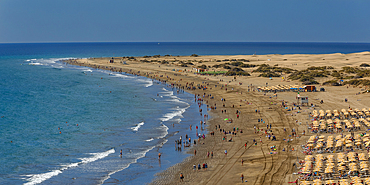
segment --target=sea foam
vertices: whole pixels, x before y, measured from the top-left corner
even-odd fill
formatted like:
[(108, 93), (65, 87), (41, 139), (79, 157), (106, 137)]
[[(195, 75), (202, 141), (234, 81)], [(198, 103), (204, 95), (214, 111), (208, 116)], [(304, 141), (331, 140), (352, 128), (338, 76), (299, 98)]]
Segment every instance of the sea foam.
[(131, 127), (132, 130), (137, 132), (142, 125), (144, 125), (144, 122), (140, 122), (137, 126), (133, 127)]
[(93, 162), (100, 159), (107, 157), (110, 154), (115, 153), (115, 151), (114, 149), (110, 149), (110, 150), (104, 152), (98, 153), (90, 153), (91, 157), (84, 158), (80, 158), (81, 161), (76, 163), (66, 164), (68, 165), (62, 165), (62, 167), (60, 169), (45, 173), (39, 174), (23, 175), (27, 177), (29, 178), (23, 178), (30, 182), (28, 182), (23, 185), (33, 185), (38, 184), (48, 179), (61, 173), (69, 168), (76, 167), (79, 165)]
[(145, 141), (149, 142), (154, 140), (154, 138), (152, 138), (145, 140)]
[(63, 68), (63, 64), (61, 63), (56, 63), (59, 61), (72, 59), (74, 58), (48, 58), (46, 59), (43, 58), (39, 59), (29, 59), (25, 61), (30, 63), (27, 64), (31, 65), (35, 65), (34, 66), (38, 65), (42, 65), (51, 66), (55, 68)]
[(127, 168), (132, 164), (135, 163), (137, 163), (137, 160), (141, 158), (145, 157), (146, 153), (155, 148), (157, 146), (153, 146), (141, 152), (139, 152), (135, 154), (134, 153), (134, 158), (135, 158), (132, 162), (119, 169), (109, 173), (108, 175), (101, 180), (100, 184), (102, 184), (114, 174)]
[(164, 131), (162, 135), (158, 137), (157, 138), (157, 139), (161, 139), (167, 136), (168, 132), (168, 128), (169, 129), (166, 125), (162, 124), (160, 125), (162, 126), (158, 128), (161, 129), (163, 131)]

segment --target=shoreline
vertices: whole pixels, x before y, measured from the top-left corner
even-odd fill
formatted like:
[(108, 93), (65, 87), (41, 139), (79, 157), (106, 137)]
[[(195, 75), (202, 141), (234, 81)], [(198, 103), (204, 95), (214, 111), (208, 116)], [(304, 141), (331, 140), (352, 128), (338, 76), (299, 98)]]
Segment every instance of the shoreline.
[[(181, 118), (181, 123), (167, 124), (163, 124), (168, 127), (168, 134), (162, 139), (165, 139), (165, 143), (154, 145), (152, 149), (145, 154), (145, 156), (137, 160), (137, 162), (131, 164), (127, 169), (121, 170), (110, 176), (103, 184), (148, 184), (154, 179), (154, 175), (173, 165), (178, 163), (187, 158), (189, 155), (186, 151), (193, 147), (184, 147), (180, 150), (178, 150), (173, 147), (173, 143), (181, 136), (185, 139), (185, 134), (192, 138), (195, 138), (195, 127), (193, 130), (189, 130), (189, 125), (193, 124), (195, 120), (199, 121), (201, 117), (199, 114), (198, 105), (194, 104), (190, 99), (192, 99), (191, 94), (188, 93), (184, 95), (184, 91), (177, 94), (175, 89), (173, 90), (166, 84), (159, 84), (159, 86), (168, 89), (168, 92), (172, 91), (179, 99), (190, 106), (180, 115), (185, 118)], [(158, 153), (162, 153), (161, 160), (158, 160)], [(206, 107), (203, 105), (200, 107), (204, 110)], [(123, 170), (128, 170), (127, 173), (120, 173), (125, 171)], [(140, 172), (144, 169), (145, 173)], [(204, 128), (203, 132), (208, 129)], [(155, 86), (156, 81), (153, 81)]]
[[(185, 82), (207, 86), (207, 90), (186, 90), (190, 93), (202, 95), (204, 93), (213, 95), (215, 99), (208, 99), (204, 98), (209, 106), (217, 103), (217, 110), (211, 110), (209, 114), (213, 114), (213, 120), (207, 123), (209, 127), (208, 132), (214, 131), (214, 136), (207, 134), (203, 147), (196, 145), (197, 155), (188, 157), (184, 161), (169, 168), (158, 175), (151, 184), (173, 184), (179, 182), (179, 172), (185, 173), (185, 184), (195, 183), (204, 184), (241, 183), (240, 179), (241, 173), (249, 183), (258, 184), (284, 184), (296, 180), (297, 176), (292, 174), (298, 171), (292, 165), (303, 156), (298, 149), (308, 137), (309, 133), (304, 136), (300, 133), (308, 128), (306, 127), (309, 122), (308, 115), (314, 109), (310, 107), (303, 107), (299, 113), (295, 110), (288, 112), (280, 106), (282, 101), (287, 102), (290, 108), (295, 101), (296, 92), (278, 92), (278, 97), (274, 97), (274, 93), (268, 93), (257, 92), (257, 86), (263, 86), (266, 82), (272, 85), (283, 84), (296, 84), (298, 81), (284, 81), (275, 77), (271, 79), (260, 77), (253, 74), (248, 77), (237, 76), (235, 80), (232, 76), (200, 76), (188, 71), (177, 71), (176, 68), (185, 68), (191, 71), (192, 67), (181, 67), (174, 64), (156, 64), (138, 61), (129, 61), (125, 64), (107, 62), (108, 58), (101, 59), (80, 59), (69, 64), (76, 65), (82, 65), (95, 68), (103, 67), (107, 70), (117, 70), (151, 78), (158, 79), (184, 87)], [(339, 59), (343, 61), (340, 66), (348, 65), (346, 58), (353, 61), (356, 57), (361, 58), (350, 65), (359, 65), (368, 58), (368, 52), (352, 54), (298, 55), (234, 56), (223, 56), (227, 58), (240, 59), (256, 57), (257, 59), (247, 63), (267, 63), (274, 65), (292, 66), (299, 70), (311, 66), (317, 66), (337, 64)], [(367, 106), (366, 101), (354, 102), (353, 97), (347, 92), (335, 93), (343, 87), (325, 86), (328, 90), (324, 93), (318, 92), (314, 93), (304, 92), (300, 94), (310, 96), (310, 100), (320, 109), (339, 107), (336, 97), (343, 99), (348, 96), (352, 99), (351, 104), (357, 106)], [(261, 129), (265, 129), (265, 124), (272, 124), (271, 132), (277, 136), (277, 141), (268, 140), (264, 134), (255, 134), (253, 130), (253, 124)], [(226, 131), (232, 131), (234, 126), (241, 129), (243, 133), (237, 132), (237, 136), (226, 134), (227, 139), (233, 136), (233, 142), (226, 142), (221, 139), (224, 134), (215, 129), (218, 124)], [(198, 171), (192, 169), (193, 164), (202, 163), (207, 161), (210, 169)], [(222, 120), (227, 117), (231, 118), (235, 121), (229, 125)], [(211, 149), (215, 153), (214, 158), (210, 159), (206, 155)], [(319, 58), (314, 60), (322, 62), (308, 61), (297, 63), (308, 58)], [(290, 136), (290, 130), (296, 129), (297, 137)], [(235, 110), (241, 111), (240, 118), (236, 117)], [(251, 144), (253, 139), (257, 140), (257, 147)], [(325, 104), (320, 105), (319, 100), (325, 98)], [(216, 57), (215, 61), (208, 61), (217, 64), (220, 57)], [(358, 92), (357, 88), (350, 88), (352, 93)], [(258, 123), (256, 119), (263, 119), (266, 123)], [(347, 106), (347, 102), (341, 101), (340, 106)], [(271, 151), (271, 146), (275, 146), (277, 152)], [(221, 110), (227, 110), (227, 114), (220, 113)], [(227, 156), (223, 153), (225, 149), (229, 152)], [(248, 143), (247, 148), (243, 147), (246, 141)], [(254, 113), (257, 108), (261, 113)], [(198, 61), (207, 59), (208, 55)], [(221, 102), (221, 97), (227, 100)], [(253, 83), (250, 87), (245, 84)], [(183, 61), (189, 58), (184, 56)], [(361, 99), (370, 99), (362, 96)], [(226, 85), (221, 89), (221, 84)], [(241, 158), (244, 162), (241, 166)], [(225, 108), (221, 105), (225, 103)], [(288, 131), (283, 132), (284, 128)]]

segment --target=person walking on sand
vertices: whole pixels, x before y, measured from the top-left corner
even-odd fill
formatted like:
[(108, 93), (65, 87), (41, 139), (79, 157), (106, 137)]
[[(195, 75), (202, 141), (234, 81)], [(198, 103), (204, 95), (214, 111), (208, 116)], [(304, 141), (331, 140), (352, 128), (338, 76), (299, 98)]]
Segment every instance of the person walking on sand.
[(180, 174), (180, 182), (181, 182), (185, 181), (183, 180), (184, 178), (184, 176), (181, 172)]
[(242, 173), (241, 176), (242, 184), (244, 181), (244, 175)]

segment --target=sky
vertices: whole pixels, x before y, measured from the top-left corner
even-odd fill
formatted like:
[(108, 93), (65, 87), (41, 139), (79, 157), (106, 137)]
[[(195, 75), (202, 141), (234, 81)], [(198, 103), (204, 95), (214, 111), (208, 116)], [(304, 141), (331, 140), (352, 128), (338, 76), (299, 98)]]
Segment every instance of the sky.
[(365, 0), (0, 0), (0, 43), (77, 42), (361, 42), (370, 43), (370, 0)]

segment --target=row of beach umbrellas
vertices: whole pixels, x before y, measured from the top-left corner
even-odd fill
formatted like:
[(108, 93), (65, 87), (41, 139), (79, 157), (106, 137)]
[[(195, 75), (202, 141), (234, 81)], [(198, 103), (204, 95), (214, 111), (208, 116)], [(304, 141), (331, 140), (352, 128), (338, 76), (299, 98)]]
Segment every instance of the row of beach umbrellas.
[(360, 109), (362, 110), (355, 108), (357, 109), (341, 109), (340, 113), (338, 110), (322, 110), (316, 111), (318, 110), (313, 110), (312, 114), (313, 118), (325, 118), (340, 117), (340, 114), (343, 114), (344, 117), (349, 117), (350, 114), (353, 117), (357, 117), (355, 116), (362, 117), (370, 117), (370, 108), (366, 108)]
[(308, 146), (311, 151), (313, 149), (317, 151), (320, 150), (324, 149), (328, 149), (333, 152), (334, 148), (337, 150), (342, 150), (343, 146), (344, 147), (351, 149), (355, 146), (358, 148), (363, 148), (360, 146), (369, 147), (370, 145), (370, 135), (366, 134), (365, 135), (359, 134), (355, 134), (353, 138), (350, 134), (344, 136), (342, 135), (337, 135), (334, 141), (334, 136), (328, 136), (326, 142), (325, 140), (325, 136), (321, 135), (320, 136), (316, 136), (314, 135), (309, 138), (306, 144), (307, 148)]

